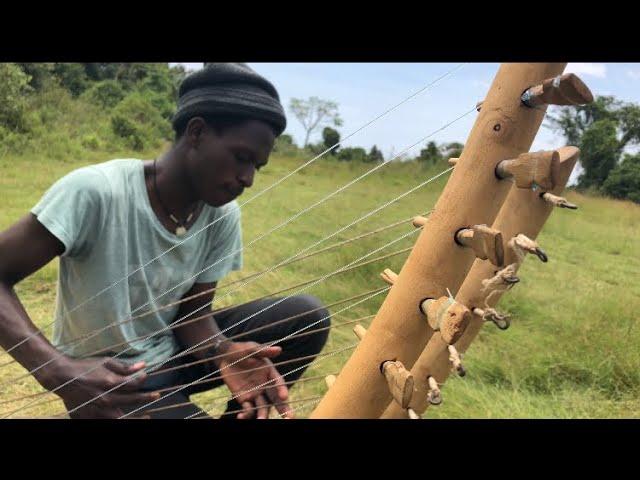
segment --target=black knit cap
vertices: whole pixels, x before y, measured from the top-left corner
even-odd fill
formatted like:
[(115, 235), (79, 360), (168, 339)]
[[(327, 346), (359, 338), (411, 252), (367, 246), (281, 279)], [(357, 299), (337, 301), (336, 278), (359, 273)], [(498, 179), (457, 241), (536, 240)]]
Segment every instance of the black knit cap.
[(185, 78), (179, 88), (178, 109), (172, 120), (174, 127), (195, 116), (202, 115), (229, 115), (240, 116), (264, 121), (273, 127), (277, 136), (283, 132), (286, 126), (286, 119), (284, 110), (280, 102), (278, 93), (271, 83), (244, 63), (206, 63), (203, 69), (196, 71)]

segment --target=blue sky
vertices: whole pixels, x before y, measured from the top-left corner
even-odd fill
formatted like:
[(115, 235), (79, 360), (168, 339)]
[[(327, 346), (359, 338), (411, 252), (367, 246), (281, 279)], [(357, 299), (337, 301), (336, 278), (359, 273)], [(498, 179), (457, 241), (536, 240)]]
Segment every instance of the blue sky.
[[(344, 137), (400, 101), (460, 64), (430, 63), (248, 63), (251, 67), (274, 83), (287, 110), (288, 124), (286, 132), (292, 135), (298, 144), (304, 140), (304, 130), (288, 109), (291, 98), (305, 98), (316, 96), (337, 102), (344, 125), (338, 129)], [(470, 109), (483, 98), (498, 68), (499, 63), (467, 63), (453, 74), (345, 142), (345, 146), (361, 146), (368, 149), (376, 143), (387, 159), (392, 152), (397, 153)], [(613, 95), (622, 100), (640, 103), (640, 63), (569, 63), (565, 72), (578, 73), (595, 95)], [(457, 141), (464, 143), (475, 119), (475, 115), (471, 114), (430, 138), (438, 143)], [(532, 146), (532, 151), (563, 146), (562, 138), (543, 126)], [(184, 63), (187, 70), (201, 68), (202, 64)], [(409, 154), (416, 155), (426, 141), (411, 150)], [(320, 137), (319, 131), (312, 139), (316, 142)]]

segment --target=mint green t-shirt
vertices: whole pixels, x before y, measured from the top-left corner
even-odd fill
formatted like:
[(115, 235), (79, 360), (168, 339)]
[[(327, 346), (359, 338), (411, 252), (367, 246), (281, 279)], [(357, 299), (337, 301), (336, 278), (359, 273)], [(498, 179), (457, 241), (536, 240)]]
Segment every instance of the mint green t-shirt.
[[(177, 319), (178, 305), (109, 328), (88, 340), (69, 343), (109, 324), (120, 322), (179, 300), (194, 284), (218, 281), (231, 271), (242, 268), (242, 239), (239, 207), (236, 200), (218, 208), (205, 205), (195, 223), (184, 237), (178, 237), (165, 228), (152, 210), (146, 189), (142, 161), (135, 159), (118, 159), (77, 169), (56, 182), (31, 211), (44, 226), (64, 244), (65, 250), (60, 258), (53, 342), (63, 352), (74, 357), (84, 357), (104, 348), (115, 354), (129, 349), (118, 358), (128, 362), (145, 361), (149, 364), (165, 360), (180, 349), (171, 330), (146, 338)], [(134, 271), (212, 222), (211, 226), (130, 276)], [(74, 308), (104, 289), (126, 277), (127, 278), (78, 308)]]

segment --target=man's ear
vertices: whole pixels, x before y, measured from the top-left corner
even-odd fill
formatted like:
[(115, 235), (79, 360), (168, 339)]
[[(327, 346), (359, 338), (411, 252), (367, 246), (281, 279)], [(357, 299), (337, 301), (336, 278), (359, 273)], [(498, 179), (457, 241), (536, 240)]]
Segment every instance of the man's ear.
[(188, 145), (194, 148), (198, 147), (202, 141), (202, 138), (208, 127), (207, 127), (206, 123), (202, 117), (197, 117), (197, 116), (190, 119), (186, 127), (184, 136), (187, 141)]

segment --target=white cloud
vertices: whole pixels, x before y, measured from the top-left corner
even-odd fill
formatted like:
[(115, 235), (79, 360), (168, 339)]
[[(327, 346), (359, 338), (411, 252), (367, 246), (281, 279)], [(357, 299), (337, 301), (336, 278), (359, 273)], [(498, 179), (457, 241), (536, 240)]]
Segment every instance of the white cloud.
[(606, 65), (602, 63), (569, 63), (566, 68), (565, 72), (578, 74), (589, 75), (594, 76), (600, 78), (606, 78)]
[(170, 66), (179, 65), (183, 66), (187, 72), (198, 70), (202, 68), (203, 67), (203, 63), (169, 63)]
[(635, 80), (640, 80), (640, 70), (628, 70), (626, 75)]

